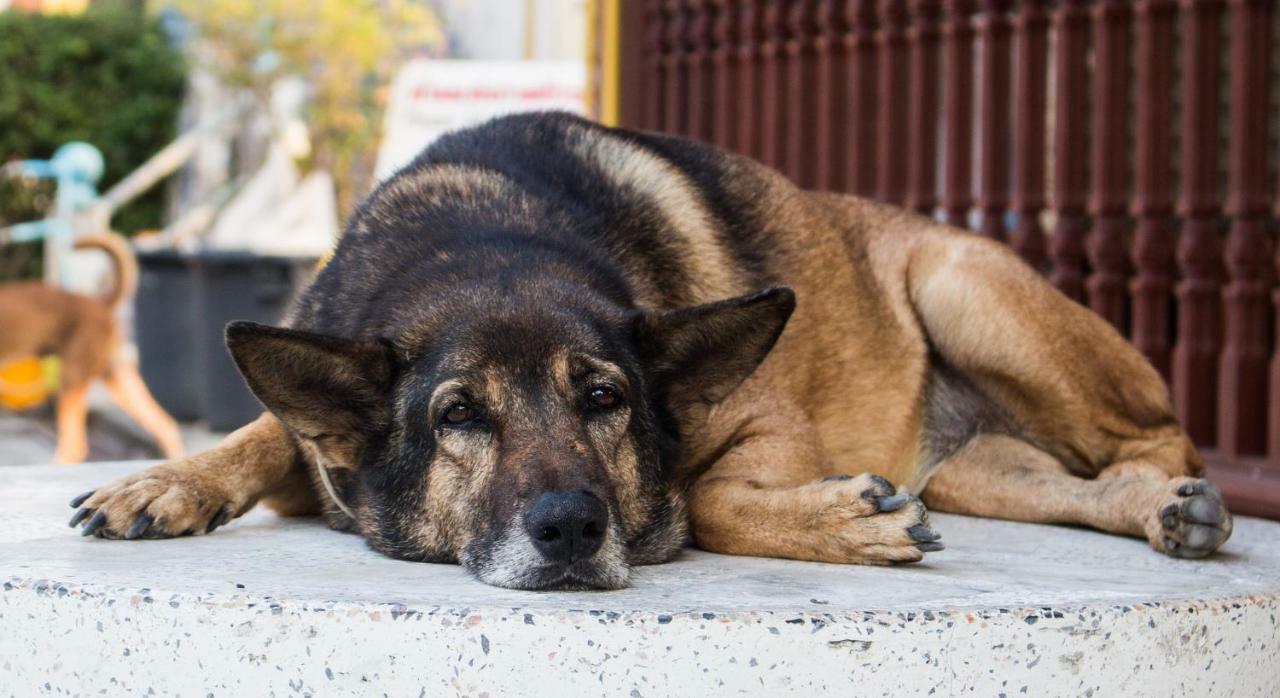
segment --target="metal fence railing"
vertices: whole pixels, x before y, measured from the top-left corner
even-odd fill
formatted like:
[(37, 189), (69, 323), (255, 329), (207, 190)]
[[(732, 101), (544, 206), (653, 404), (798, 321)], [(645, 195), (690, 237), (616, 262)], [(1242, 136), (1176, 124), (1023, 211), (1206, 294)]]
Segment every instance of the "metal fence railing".
[(1094, 309), (1133, 341), (1169, 380), (1179, 417), (1208, 455), (1219, 482), (1242, 510), (1280, 515), (1280, 368), (1273, 331), (1280, 308), (1275, 282), (1276, 158), (1272, 157), (1274, 0), (933, 0), (847, 1), (657, 0), (622, 3), (619, 119), (623, 125), (690, 135), (761, 159), (807, 187), (846, 191), (908, 206), (1008, 243), (1066, 294)]

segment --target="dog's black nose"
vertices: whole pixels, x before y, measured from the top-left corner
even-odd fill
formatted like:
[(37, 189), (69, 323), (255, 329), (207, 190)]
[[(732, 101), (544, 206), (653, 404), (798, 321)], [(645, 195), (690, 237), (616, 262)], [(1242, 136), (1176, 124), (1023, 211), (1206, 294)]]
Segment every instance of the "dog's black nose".
[(593, 494), (585, 491), (552, 491), (541, 494), (525, 514), (525, 527), (535, 546), (549, 561), (569, 563), (591, 557), (598, 551), (606, 535), (608, 512), (603, 502)]

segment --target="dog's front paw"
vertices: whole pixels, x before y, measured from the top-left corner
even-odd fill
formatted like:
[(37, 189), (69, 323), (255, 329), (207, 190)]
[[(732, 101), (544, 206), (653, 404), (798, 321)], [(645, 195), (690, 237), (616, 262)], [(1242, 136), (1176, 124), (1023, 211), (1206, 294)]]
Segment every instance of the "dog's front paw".
[(99, 489), (81, 495), (71, 500), (71, 506), (78, 509), (69, 522), (70, 527), (82, 526), (81, 534), (116, 539), (165, 538), (211, 532), (242, 512), (243, 502), (236, 502), (224, 492), (204, 479), (193, 476), (170, 464), (162, 464), (134, 474)]
[(827, 493), (828, 501), (817, 513), (814, 522), (816, 531), (824, 540), (825, 557), (830, 561), (863, 564), (887, 564), (920, 561), (926, 553), (944, 550), (940, 537), (929, 525), (927, 509), (919, 499), (909, 494), (897, 492), (891, 482), (877, 475), (864, 474), (859, 476), (837, 476), (824, 479), (818, 485), (839, 490)]
[(1218, 489), (1206, 480), (1189, 478), (1170, 480), (1170, 493), (1158, 506), (1154, 514), (1157, 520), (1148, 526), (1148, 537), (1153, 548), (1172, 557), (1183, 558), (1200, 558), (1209, 555), (1224, 543), (1231, 534), (1233, 526), (1232, 518)]

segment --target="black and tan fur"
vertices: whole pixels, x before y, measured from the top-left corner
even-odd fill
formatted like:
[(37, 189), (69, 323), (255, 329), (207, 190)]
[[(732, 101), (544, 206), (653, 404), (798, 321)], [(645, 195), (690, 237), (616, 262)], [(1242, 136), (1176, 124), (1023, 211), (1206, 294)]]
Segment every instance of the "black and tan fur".
[[(241, 323), (228, 328), (229, 347), (268, 413), (207, 453), (147, 470), (76, 499), (87, 534), (131, 538), (207, 532), (263, 500), (288, 514), (325, 511), (332, 525), (359, 531), (377, 550), (410, 560), (458, 560), (490, 583), (528, 588), (622, 586), (629, 566), (674, 556), (688, 533), (699, 547), (726, 553), (865, 564), (910, 562), (942, 547), (920, 500), (939, 510), (1029, 521), (1072, 523), (1147, 539), (1156, 550), (1180, 557), (1206, 556), (1229, 536), (1232, 522), (1216, 490), (1202, 479), (1199, 456), (1173, 417), (1162, 380), (1143, 358), (1098, 317), (1060, 295), (1005, 248), (904, 211), (852, 197), (802, 191), (759, 163), (678, 138), (608, 129), (563, 114), (511, 116), (445, 137), (375, 191), (355, 214), (331, 262), (298, 301), (283, 330)], [(521, 524), (542, 492), (586, 491), (607, 505), (608, 525), (598, 554), (567, 566), (542, 561)], [(582, 402), (603, 384), (622, 399), (607, 410)], [(442, 420), (441, 413), (479, 418), (462, 428)], [(338, 502), (328, 495), (316, 465), (331, 475)]]

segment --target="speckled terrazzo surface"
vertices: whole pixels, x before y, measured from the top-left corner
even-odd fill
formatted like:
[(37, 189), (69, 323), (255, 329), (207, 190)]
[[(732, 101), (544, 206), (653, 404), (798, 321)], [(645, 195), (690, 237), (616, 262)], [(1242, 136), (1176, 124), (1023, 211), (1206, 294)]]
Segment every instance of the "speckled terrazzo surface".
[(869, 695), (941, 694), (1124, 695), (1276, 695), (1280, 688), (1280, 523), (1238, 519), (1235, 534), (1218, 556), (1208, 561), (1171, 560), (1151, 552), (1143, 542), (1072, 529), (933, 515), (949, 548), (920, 565), (892, 568), (851, 567), (719, 556), (688, 550), (674, 563), (637, 570), (632, 587), (618, 592), (530, 593), (480, 585), (457, 567), (396, 562), (369, 551), (358, 537), (331, 532), (314, 522), (282, 520), (257, 511), (206, 537), (161, 541), (118, 542), (82, 539), (65, 526), (68, 498), (140, 465), (0, 467), (0, 695), (118, 693), (253, 695), (332, 692), (557, 694), (571, 688), (625, 695), (833, 690)]

